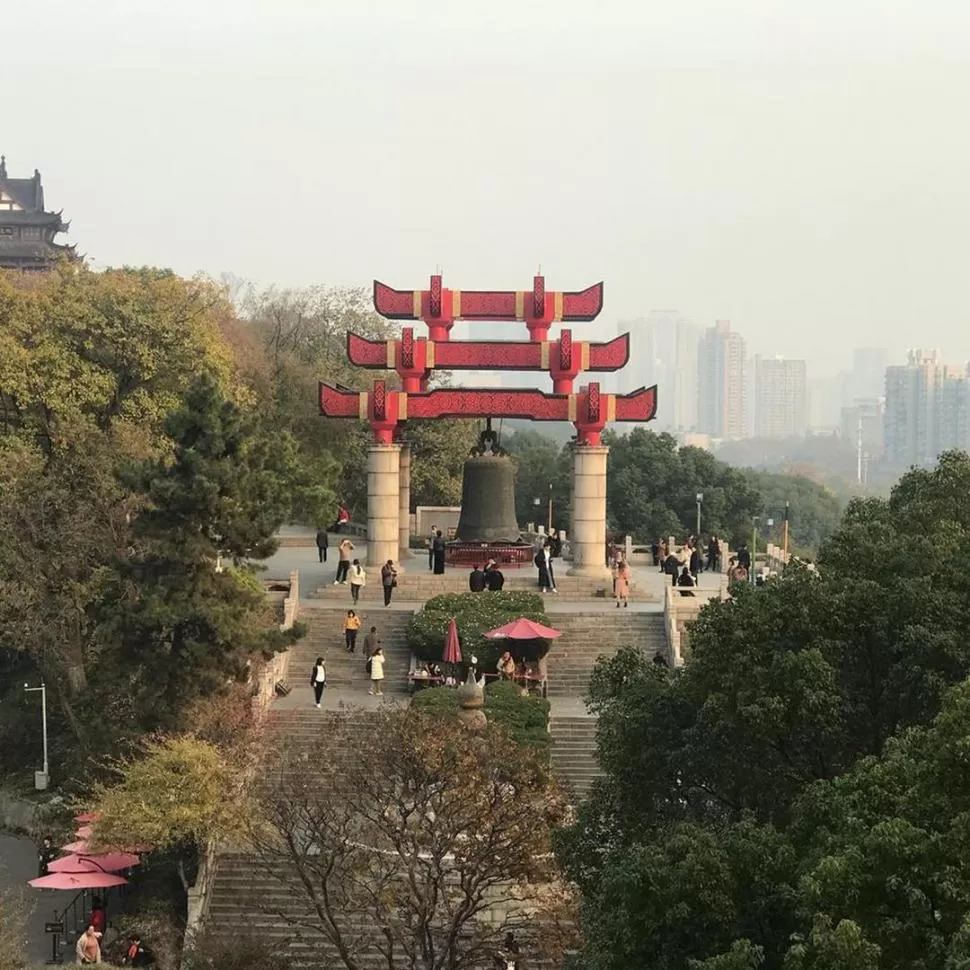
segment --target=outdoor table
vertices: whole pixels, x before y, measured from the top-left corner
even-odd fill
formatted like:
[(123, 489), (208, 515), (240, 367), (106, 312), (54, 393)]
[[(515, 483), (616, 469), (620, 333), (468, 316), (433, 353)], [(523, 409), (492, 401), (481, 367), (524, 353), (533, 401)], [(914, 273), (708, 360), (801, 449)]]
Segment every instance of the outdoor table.
[(446, 677), (437, 675), (421, 676), (410, 674), (408, 679), (410, 684), (412, 694), (419, 690), (429, 686), (438, 686), (443, 685)]

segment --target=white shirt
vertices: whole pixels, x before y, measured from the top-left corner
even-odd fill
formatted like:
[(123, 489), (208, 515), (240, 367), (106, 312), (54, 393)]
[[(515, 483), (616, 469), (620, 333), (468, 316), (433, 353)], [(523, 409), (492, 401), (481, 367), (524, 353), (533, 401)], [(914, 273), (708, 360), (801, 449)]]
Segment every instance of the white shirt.
[(320, 664), (315, 667), (314, 679), (316, 683), (323, 683), (326, 679), (326, 673), (324, 665)]
[(362, 586), (366, 584), (366, 572), (361, 566), (351, 566), (349, 577), (350, 585), (358, 585)]
[(385, 661), (385, 657), (381, 654), (375, 654), (371, 659), (371, 680), (379, 680), (383, 679), (383, 670)]

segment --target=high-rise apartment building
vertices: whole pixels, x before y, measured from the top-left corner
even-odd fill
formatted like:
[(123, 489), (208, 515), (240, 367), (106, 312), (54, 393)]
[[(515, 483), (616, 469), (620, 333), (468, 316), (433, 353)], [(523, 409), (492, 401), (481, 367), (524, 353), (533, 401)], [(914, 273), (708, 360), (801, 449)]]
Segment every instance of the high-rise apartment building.
[(631, 349), (630, 363), (626, 371), (628, 384), (632, 387), (658, 385), (658, 408), (654, 426), (659, 430), (680, 430), (696, 428), (697, 386), (697, 347), (699, 330), (676, 311), (651, 311), (647, 317), (619, 323), (618, 332), (630, 331)]
[(745, 391), (746, 351), (744, 338), (731, 330), (729, 321), (717, 321), (715, 326), (706, 329), (700, 338), (698, 346), (698, 393), (697, 398), (698, 430), (713, 437), (735, 439), (744, 437), (746, 428), (746, 396)]
[(882, 397), (885, 392), (885, 374), (889, 361), (888, 351), (884, 348), (866, 347), (853, 350), (853, 363), (849, 383), (850, 401), (845, 401), (843, 406), (849, 406), (851, 401), (866, 399), (870, 400)]
[(774, 438), (797, 437), (806, 435), (808, 422), (808, 408), (806, 366), (805, 360), (788, 359), (781, 357), (764, 357), (756, 356), (754, 366), (754, 432), (756, 437)]
[(939, 395), (944, 373), (938, 359), (938, 351), (909, 350), (907, 364), (887, 367), (885, 374), (884, 449), (887, 463), (893, 468), (904, 468), (912, 465), (927, 466), (934, 462), (938, 454), (939, 416)]
[(945, 369), (939, 393), (937, 448), (938, 453), (948, 450), (956, 449), (970, 452), (970, 365), (962, 368)]

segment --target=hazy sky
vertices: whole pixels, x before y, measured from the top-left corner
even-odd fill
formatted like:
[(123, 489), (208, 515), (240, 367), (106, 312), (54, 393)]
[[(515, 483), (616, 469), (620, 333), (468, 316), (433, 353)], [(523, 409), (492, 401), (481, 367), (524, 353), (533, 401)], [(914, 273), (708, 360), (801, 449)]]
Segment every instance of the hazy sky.
[(193, 0), (6, 0), (0, 20), (0, 144), (12, 176), (42, 169), (48, 202), (73, 220), (71, 240), (100, 264), (148, 263), (283, 284), (387, 282), (402, 289), (423, 284), (438, 264), (452, 287), (526, 288), (540, 262), (551, 289), (575, 289), (606, 280), (605, 322), (674, 307), (701, 324), (728, 317), (758, 352), (809, 356), (828, 368), (846, 364), (852, 345), (940, 346), (947, 361), (970, 357), (970, 294), (967, 281), (970, 205), (970, 4), (963, 0), (495, 0)]

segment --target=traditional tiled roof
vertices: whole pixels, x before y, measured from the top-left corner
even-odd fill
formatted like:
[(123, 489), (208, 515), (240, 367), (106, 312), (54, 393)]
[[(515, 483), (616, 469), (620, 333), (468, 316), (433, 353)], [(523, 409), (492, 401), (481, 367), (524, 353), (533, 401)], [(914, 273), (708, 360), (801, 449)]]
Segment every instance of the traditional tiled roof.
[[(9, 178), (5, 158), (0, 154), (0, 200), (7, 199), (6, 203), (0, 204), (0, 267), (38, 269), (64, 255), (73, 256), (76, 247), (52, 243), (53, 236), (68, 230), (70, 224), (63, 220), (60, 212), (46, 212), (44, 205), (44, 195), (40, 172), (35, 170), (32, 178)], [(37, 227), (40, 231), (29, 232), (22, 227)], [(42, 237), (35, 239), (21, 237), (35, 235)]]

